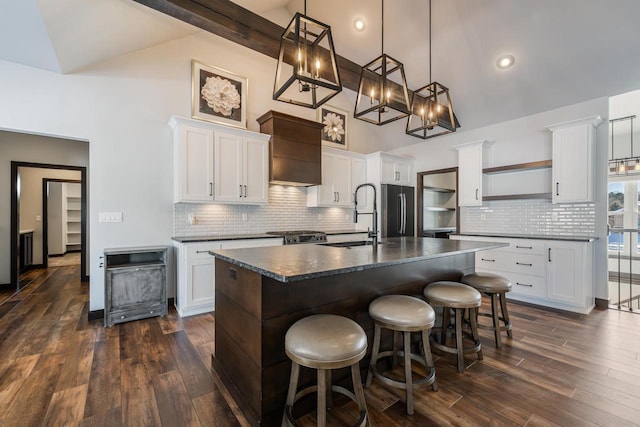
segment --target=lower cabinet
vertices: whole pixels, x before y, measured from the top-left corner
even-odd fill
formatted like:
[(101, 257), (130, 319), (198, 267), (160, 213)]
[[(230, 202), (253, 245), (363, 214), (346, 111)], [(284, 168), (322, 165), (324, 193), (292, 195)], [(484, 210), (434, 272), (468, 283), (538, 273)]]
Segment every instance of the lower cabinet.
[(514, 239), (473, 236), (451, 236), (452, 239), (464, 240), (501, 242), (508, 243), (508, 247), (485, 251), (476, 252), (476, 271), (493, 273), (505, 276), (512, 282), (512, 291), (507, 294), (507, 298), (580, 313), (589, 313), (595, 305), (593, 273), (593, 246), (591, 242), (555, 240), (521, 239)]
[(233, 249), (282, 245), (282, 237), (277, 238), (251, 239), (199, 242), (195, 243), (176, 243), (177, 264), (177, 288), (175, 305), (178, 314), (182, 317), (215, 311), (215, 259), (208, 251), (223, 249)]
[(112, 326), (113, 324), (155, 316), (165, 316), (167, 312), (167, 274), (166, 269), (167, 253), (168, 247), (139, 247), (135, 248), (105, 249), (104, 254), (105, 282), (105, 313), (104, 322), (105, 326)]

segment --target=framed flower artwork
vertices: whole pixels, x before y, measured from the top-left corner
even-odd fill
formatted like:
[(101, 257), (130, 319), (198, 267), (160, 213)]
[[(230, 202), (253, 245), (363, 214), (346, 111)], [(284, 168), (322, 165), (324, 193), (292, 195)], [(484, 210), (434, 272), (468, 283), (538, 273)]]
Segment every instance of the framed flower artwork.
[(322, 105), (317, 110), (317, 120), (324, 125), (321, 139), (323, 145), (348, 150), (348, 136), (347, 132), (348, 128), (348, 115), (347, 111), (328, 105)]
[(248, 80), (231, 72), (215, 67), (203, 64), (192, 59), (192, 117), (222, 124), (246, 129), (246, 120)]

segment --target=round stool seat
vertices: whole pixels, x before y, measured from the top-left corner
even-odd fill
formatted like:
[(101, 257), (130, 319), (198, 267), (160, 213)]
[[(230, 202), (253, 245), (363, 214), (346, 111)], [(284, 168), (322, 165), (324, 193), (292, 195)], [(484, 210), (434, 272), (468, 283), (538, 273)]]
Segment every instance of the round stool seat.
[(507, 292), (511, 291), (512, 285), (508, 279), (499, 275), (488, 273), (469, 273), (462, 276), (461, 282), (473, 287), (481, 292), (490, 293), (494, 293)]
[(288, 357), (293, 361), (301, 365), (313, 368), (330, 369), (349, 366), (357, 362), (363, 358), (367, 349), (367, 340), (365, 332), (356, 322), (341, 316), (323, 314), (325, 315), (313, 315), (299, 320), (290, 327), (285, 336), (285, 350)]
[(480, 292), (470, 286), (461, 283), (448, 281), (433, 282), (424, 288), (423, 293), (428, 302), (434, 305), (455, 308), (476, 308), (481, 306), (482, 298)]
[(410, 296), (402, 295), (389, 295), (377, 298), (369, 305), (369, 314), (373, 320), (402, 330), (407, 328), (430, 329), (435, 325), (435, 312), (429, 304), (422, 300)]

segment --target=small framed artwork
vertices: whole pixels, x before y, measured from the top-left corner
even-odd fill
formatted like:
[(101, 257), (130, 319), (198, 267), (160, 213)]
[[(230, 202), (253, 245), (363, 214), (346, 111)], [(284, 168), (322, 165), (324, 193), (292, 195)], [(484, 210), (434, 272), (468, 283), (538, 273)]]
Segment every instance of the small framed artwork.
[(192, 117), (222, 124), (246, 129), (246, 120), (248, 79), (216, 67), (203, 64), (192, 59)]
[(317, 110), (317, 120), (324, 125), (321, 139), (323, 145), (348, 150), (348, 115), (347, 111), (327, 105), (322, 105)]

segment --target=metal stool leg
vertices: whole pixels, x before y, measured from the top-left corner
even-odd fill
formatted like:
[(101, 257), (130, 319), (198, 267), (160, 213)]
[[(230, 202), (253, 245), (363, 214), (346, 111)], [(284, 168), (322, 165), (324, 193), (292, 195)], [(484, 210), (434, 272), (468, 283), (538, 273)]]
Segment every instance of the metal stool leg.
[(367, 375), (366, 382), (366, 387), (370, 386), (373, 377), (373, 373), (371, 367), (375, 367), (377, 362), (380, 344), (380, 339), (381, 329), (379, 325), (375, 323), (374, 328), (374, 340), (371, 357), (370, 363), (370, 368)]
[(499, 299), (499, 295), (495, 293), (490, 294), (491, 298), (491, 305), (493, 324), (494, 333), (496, 349), (501, 347), (501, 337), (499, 313), (499, 309), (498, 305)]
[(512, 339), (512, 325), (509, 318), (506, 301), (506, 294), (507, 293), (503, 292), (500, 295), (500, 302), (502, 314), (503, 321), (507, 330), (507, 336)]
[(296, 362), (292, 362), (291, 374), (287, 397), (286, 402), (285, 413), (283, 416), (282, 427), (288, 427), (289, 423), (288, 423), (286, 415), (287, 411), (290, 411), (293, 404), (295, 400), (296, 391), (298, 382), (300, 367)]
[(448, 307), (443, 307), (443, 320), (441, 336), (441, 344), (446, 345), (447, 336), (447, 332), (450, 322), (450, 312)]
[(411, 364), (411, 350), (410, 346), (411, 344), (410, 339), (411, 333), (406, 331), (403, 333), (404, 337), (404, 356), (405, 372), (406, 392), (407, 412), (410, 416), (414, 413), (413, 392), (413, 384)]
[[(355, 364), (351, 365), (352, 382), (353, 382), (354, 391), (360, 412), (365, 412), (365, 414), (368, 414), (360, 373), (359, 364)], [(366, 425), (369, 424), (368, 417), (367, 415), (367, 421)]]
[[(430, 331), (428, 330), (422, 330), (422, 336), (423, 350), (426, 364), (429, 369), (434, 369), (434, 365), (432, 356), (431, 351), (429, 339)], [(437, 382), (438, 381), (434, 379), (432, 386), (432, 390), (437, 391), (438, 389)]]
[(317, 393), (317, 427), (326, 427), (326, 411), (327, 381), (326, 370), (322, 369), (317, 369), (317, 382), (318, 386)]
[[(464, 373), (465, 366), (464, 363), (463, 340), (462, 331), (462, 309), (454, 308), (455, 314), (455, 332), (457, 355), (457, 369), (459, 373)], [(474, 315), (470, 315), (471, 319)]]
[(479, 346), (477, 353), (478, 357), (478, 360), (483, 360), (483, 356), (478, 333), (477, 319), (478, 315), (478, 308), (473, 308), (475, 309), (470, 309), (471, 331), (474, 342), (474, 345)]

